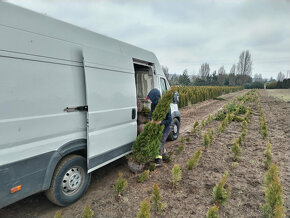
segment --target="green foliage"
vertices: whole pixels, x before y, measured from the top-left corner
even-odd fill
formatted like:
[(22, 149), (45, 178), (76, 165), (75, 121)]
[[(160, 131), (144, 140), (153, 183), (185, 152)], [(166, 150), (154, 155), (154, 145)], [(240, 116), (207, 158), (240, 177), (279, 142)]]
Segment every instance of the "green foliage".
[(81, 218), (92, 218), (94, 215), (94, 211), (89, 207), (91, 206), (86, 206), (83, 211)]
[(218, 213), (218, 208), (215, 204), (214, 206), (210, 207), (206, 215), (206, 218), (219, 218)]
[(194, 124), (192, 130), (191, 128), (191, 132), (195, 135), (197, 135), (199, 131), (198, 125), (199, 127), (199, 123), (197, 120)]
[(271, 142), (267, 142), (267, 148), (265, 152), (266, 160), (264, 162), (265, 169), (269, 169), (270, 166), (272, 162), (272, 147), (270, 143)]
[(219, 110), (215, 118), (215, 119), (219, 121), (224, 120), (224, 119), (226, 116), (226, 111), (222, 110)]
[(214, 129), (212, 128), (210, 129), (209, 129), (207, 134), (208, 134), (209, 139), (209, 143), (211, 143), (213, 141), (214, 137)]
[(230, 190), (228, 186), (226, 188), (226, 185), (228, 178), (229, 175), (227, 171), (226, 171), (223, 176), (220, 180), (218, 184), (214, 187), (213, 192), (213, 200), (216, 204), (217, 205), (222, 205), (226, 202), (230, 195)]
[[(145, 125), (144, 130), (141, 134), (139, 134), (132, 148), (132, 153), (130, 156), (133, 160), (139, 163), (147, 163), (153, 161), (159, 153), (159, 149), (161, 144), (161, 140), (164, 127), (164, 125), (157, 125), (159, 124), (149, 122)], [(156, 121), (164, 120), (169, 110), (170, 104), (172, 102), (173, 94), (174, 90), (172, 89), (166, 92), (159, 101), (153, 113), (153, 120)]]
[(203, 101), (205, 100), (214, 98), (226, 93), (237, 91), (242, 89), (242, 87), (231, 87), (211, 86), (195, 86), (187, 87), (179, 86), (173, 88), (179, 93), (180, 99), (178, 106), (180, 108)]
[(263, 215), (264, 218), (284, 217), (284, 209), (283, 204), (284, 204), (282, 191), (283, 192), (281, 183), (279, 179), (279, 170), (277, 165), (276, 164), (272, 164), (265, 177), (265, 183), (266, 187), (265, 192), (265, 204), (261, 207)]
[(161, 99), (159, 101), (153, 113), (152, 118), (155, 121), (160, 121), (164, 120), (168, 112), (170, 107), (170, 103), (172, 103), (173, 95), (173, 90), (168, 90), (170, 91), (165, 92)]
[(62, 214), (60, 210), (56, 211), (56, 212), (54, 216), (54, 218), (63, 218)]
[(229, 103), (231, 104), (227, 105), (226, 109), (228, 113), (229, 112), (230, 113), (235, 112), (236, 108), (236, 105), (234, 103)]
[(235, 140), (231, 148), (231, 149), (233, 153), (233, 160), (236, 161), (238, 160), (241, 155), (241, 149), (239, 144), (237, 140)]
[(187, 161), (186, 166), (188, 170), (192, 170), (193, 168), (197, 166), (202, 154), (202, 153), (201, 149), (198, 149), (191, 158)]
[(179, 141), (182, 143), (189, 142), (190, 138), (189, 140), (189, 137), (181, 137)]
[(123, 174), (119, 172), (119, 175), (115, 185), (114, 184), (114, 189), (116, 193), (120, 196), (126, 189), (128, 185), (128, 183), (126, 179), (124, 177), (123, 179)]
[(139, 183), (143, 183), (143, 182), (148, 180), (149, 179), (150, 171), (151, 170), (145, 170), (145, 172), (144, 170), (140, 176), (139, 175), (138, 181)]
[(178, 155), (179, 154), (184, 150), (184, 145), (180, 145), (177, 149), (176, 151)]
[(210, 143), (210, 139), (207, 133), (205, 131), (203, 134), (203, 142), (206, 150), (208, 148)]
[(151, 206), (149, 202), (150, 201), (145, 200), (140, 203), (140, 208), (139, 212), (137, 216), (137, 218), (150, 218), (150, 212)]
[(154, 164), (150, 164), (149, 166), (149, 170), (152, 171), (154, 171), (156, 169), (156, 165)]
[(171, 171), (172, 175), (171, 183), (175, 186), (178, 186), (179, 185), (179, 181), (182, 179), (181, 174), (181, 170), (179, 165), (177, 164), (175, 164)]
[(166, 208), (166, 204), (162, 203), (160, 192), (160, 190), (157, 184), (154, 184), (152, 194), (152, 199), (153, 207), (157, 212), (161, 212)]
[(246, 107), (242, 105), (238, 105), (236, 108), (236, 113), (239, 114), (245, 114), (246, 112)]
[(243, 142), (247, 133), (247, 129), (243, 129), (240, 137), (241, 137), (241, 139)]
[(279, 175), (279, 169), (278, 165), (274, 163), (275, 164), (271, 164), (269, 169), (266, 173), (264, 177), (264, 183), (266, 187), (270, 185), (269, 184), (273, 181), (274, 181), (275, 177), (278, 177)]
[(235, 115), (234, 115), (232, 119), (234, 121), (239, 122), (243, 122), (244, 120), (245, 119), (239, 116)]

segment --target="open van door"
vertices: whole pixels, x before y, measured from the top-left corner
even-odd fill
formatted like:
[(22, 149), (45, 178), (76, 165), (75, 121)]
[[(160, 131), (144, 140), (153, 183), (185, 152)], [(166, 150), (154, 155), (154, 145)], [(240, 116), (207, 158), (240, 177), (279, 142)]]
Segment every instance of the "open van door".
[(87, 120), (87, 147), (88, 173), (106, 164), (127, 154), (131, 151), (132, 142), (136, 141), (137, 131), (137, 108), (136, 95), (135, 78), (132, 60), (128, 57), (118, 54), (91, 48), (84, 48), (83, 52), (86, 89), (86, 98), (88, 107)]

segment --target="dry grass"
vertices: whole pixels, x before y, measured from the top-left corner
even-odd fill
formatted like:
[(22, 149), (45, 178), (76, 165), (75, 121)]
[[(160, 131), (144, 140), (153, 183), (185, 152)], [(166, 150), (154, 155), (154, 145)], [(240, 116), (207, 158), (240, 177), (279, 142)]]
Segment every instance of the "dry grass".
[(276, 98), (278, 98), (283, 101), (288, 102), (290, 102), (290, 89), (267, 89), (268, 94)]

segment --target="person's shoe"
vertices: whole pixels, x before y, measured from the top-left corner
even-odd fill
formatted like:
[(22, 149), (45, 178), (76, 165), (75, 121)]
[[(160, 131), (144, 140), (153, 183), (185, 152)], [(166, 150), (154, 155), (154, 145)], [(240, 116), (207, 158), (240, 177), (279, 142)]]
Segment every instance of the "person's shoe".
[(161, 166), (162, 164), (162, 159), (158, 158), (156, 159), (155, 160), (155, 165), (157, 166)]

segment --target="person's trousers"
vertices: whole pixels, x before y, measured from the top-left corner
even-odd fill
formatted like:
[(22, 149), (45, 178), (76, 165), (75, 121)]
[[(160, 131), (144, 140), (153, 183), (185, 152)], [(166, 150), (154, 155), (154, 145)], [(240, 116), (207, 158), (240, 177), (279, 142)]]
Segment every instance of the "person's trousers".
[(167, 139), (170, 132), (170, 125), (167, 126), (169, 127), (165, 127), (163, 131), (162, 139), (161, 140), (161, 144), (159, 152), (159, 156), (160, 155), (162, 156), (164, 152), (164, 145)]

